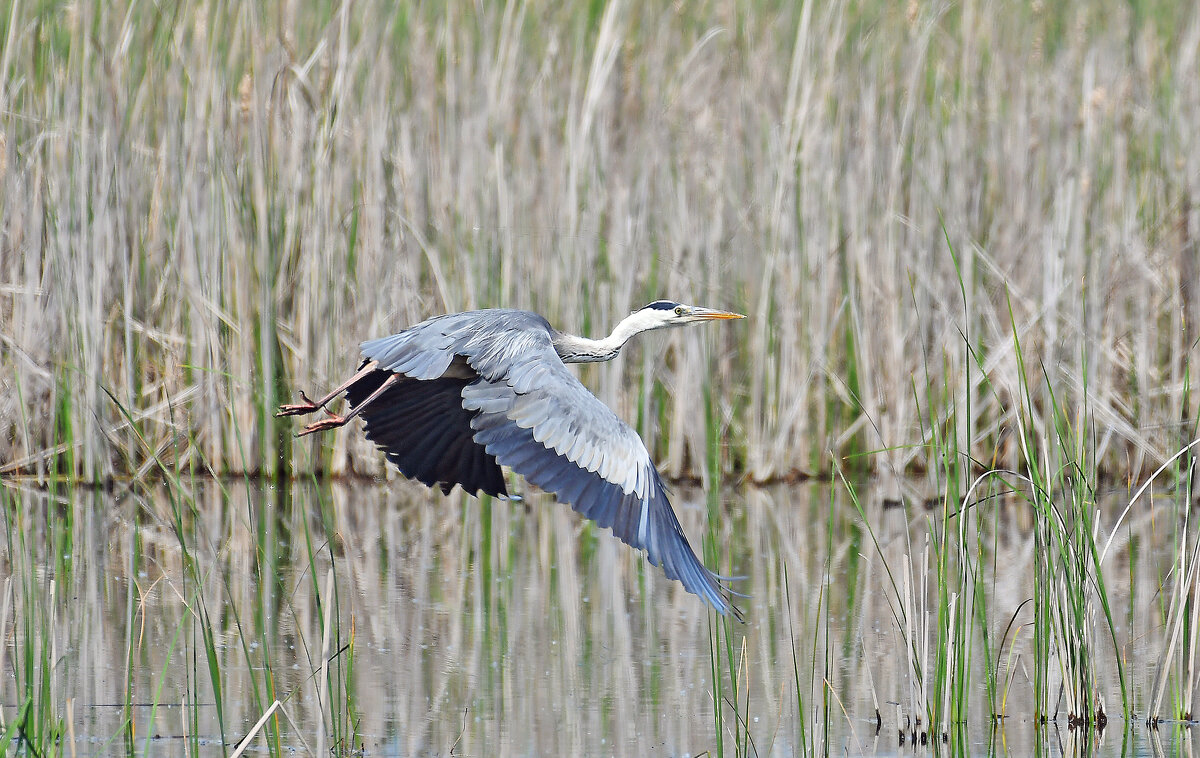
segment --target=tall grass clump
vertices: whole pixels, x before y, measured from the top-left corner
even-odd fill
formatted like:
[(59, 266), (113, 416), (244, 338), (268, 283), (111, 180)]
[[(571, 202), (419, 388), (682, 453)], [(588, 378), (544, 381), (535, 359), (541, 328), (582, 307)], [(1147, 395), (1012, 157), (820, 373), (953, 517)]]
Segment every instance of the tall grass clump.
[[(56, 670), (61, 657), (66, 651), (60, 648), (62, 637), (57, 619), (62, 602), (62, 586), (51, 572), (40, 573), (33, 570), (37, 549), (27, 541), (29, 519), (44, 517), (50, 514), (26, 511), (18, 506), (23, 499), (7, 488), (0, 488), (0, 504), (3, 508), (5, 548), (10, 559), (12, 572), (3, 583), (0, 604), (0, 627), (6, 643), (0, 647), (0, 655), (6, 656), (4, 670), (12, 672), (12, 688), (5, 691), (11, 694), (14, 713), (8, 715), (3, 726), (3, 743), (38, 755), (56, 751), (66, 734), (65, 703), (58, 697), (62, 687), (62, 675)], [(11, 627), (11, 650), (8, 642)]]
[[(1200, 434), (1154, 471), (1153, 475), (1138, 488), (1118, 517), (1118, 526), (1123, 523), (1140, 501), (1154, 498), (1152, 489), (1161, 477), (1167, 480), (1166, 485), (1168, 508), (1182, 512), (1172, 531), (1173, 552), (1165, 574), (1159, 574), (1157, 583), (1160, 618), (1167, 632), (1162, 638), (1160, 655), (1146, 710), (1148, 725), (1155, 726), (1167, 719), (1194, 721), (1197, 673), (1198, 619), (1198, 591), (1196, 578), (1200, 563), (1200, 544), (1196, 539), (1193, 521), (1194, 474), (1197, 463), (1196, 449), (1200, 447)], [(1103, 546), (1102, 557), (1109, 551), (1119, 531), (1116, 527)]]
[[(1177, 550), (1171, 571), (1173, 578), (1172, 584), (1164, 588), (1168, 594), (1168, 605), (1163, 620), (1168, 630), (1151, 691), (1151, 697), (1146, 711), (1148, 724), (1156, 724), (1165, 719), (1194, 720), (1196, 712), (1195, 697), (1197, 678), (1197, 648), (1200, 635), (1200, 605), (1198, 601), (1197, 578), (1200, 568), (1200, 541), (1196, 537), (1192, 509), (1185, 508), (1177, 539)], [(1185, 492), (1190, 497), (1190, 486)]]
[[(1032, 437), (1023, 428), (1020, 443), (1025, 464), (1022, 470), (1026, 483), (1025, 498), (1034, 515), (1035, 562), (1033, 604), (1034, 622), (1034, 696), (1038, 721), (1064, 718), (1069, 726), (1104, 729), (1109, 714), (1097, 676), (1098, 658), (1110, 656), (1120, 681), (1121, 717), (1129, 718), (1132, 707), (1128, 694), (1098, 547), (1101, 526), (1098, 497), (1098, 478), (1089, 441), (1086, 409), (1069, 419), (1056, 404), (1053, 392), (1049, 387), (1045, 397), (1054, 405), (1054, 426)], [(1033, 400), (1027, 388), (1023, 400)]]

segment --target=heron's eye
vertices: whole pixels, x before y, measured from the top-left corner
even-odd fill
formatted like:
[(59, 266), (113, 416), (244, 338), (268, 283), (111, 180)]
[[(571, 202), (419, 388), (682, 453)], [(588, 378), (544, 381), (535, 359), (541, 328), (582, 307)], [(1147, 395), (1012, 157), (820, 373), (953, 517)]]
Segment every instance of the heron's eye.
[(674, 313), (678, 316), (682, 316), (684, 313), (684, 309), (682, 306), (678, 306), (674, 309)]

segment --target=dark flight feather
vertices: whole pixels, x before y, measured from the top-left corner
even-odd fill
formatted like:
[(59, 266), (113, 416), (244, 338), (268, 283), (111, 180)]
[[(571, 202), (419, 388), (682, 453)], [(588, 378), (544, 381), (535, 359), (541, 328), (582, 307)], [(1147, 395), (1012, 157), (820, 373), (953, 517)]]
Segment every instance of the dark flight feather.
[[(470, 422), (477, 413), (463, 409), (461, 394), (462, 388), (474, 381), (466, 378), (443, 378), (419, 381), (398, 374), (398, 380), (360, 413), (366, 423), (366, 436), (379, 447), (404, 475), (448, 492), (456, 483), (469, 493), (483, 492), (492, 496), (508, 497), (502, 472), (495, 459), (471, 439), (474, 433)], [(392, 372), (377, 369), (347, 389), (347, 397), (352, 407), (356, 407), (381, 386)]]

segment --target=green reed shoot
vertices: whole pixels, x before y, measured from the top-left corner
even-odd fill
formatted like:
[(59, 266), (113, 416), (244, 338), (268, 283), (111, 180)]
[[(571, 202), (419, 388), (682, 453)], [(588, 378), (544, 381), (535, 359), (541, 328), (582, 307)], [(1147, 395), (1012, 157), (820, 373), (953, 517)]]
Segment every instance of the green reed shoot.
[[(740, 758), (757, 754), (750, 728), (751, 718), (751, 689), (749, 681), (747, 638), (737, 633), (738, 622), (727, 617), (709, 613), (709, 647), (711, 666), (714, 725), (716, 744), (714, 754), (719, 757), (730, 755)], [(727, 746), (726, 739), (731, 739), (732, 744)]]
[[(1066, 416), (1048, 379), (1036, 395), (1027, 374), (1020, 336), (1013, 321), (1014, 353), (1022, 379), (1021, 414), (1018, 418), (1024, 479), (1029, 487), (1025, 497), (1034, 514), (1037, 545), (1034, 594), (1035, 634), (1035, 693), (1041, 720), (1058, 717), (1061, 704), (1052, 682), (1061, 682), (1063, 717), (1090, 728), (1108, 717), (1096, 679), (1096, 656), (1101, 655), (1097, 633), (1101, 619), (1108, 629), (1114, 664), (1120, 681), (1123, 713), (1127, 717), (1131, 709), (1096, 541), (1098, 531), (1096, 486), (1097, 474), (1089, 433), (1091, 427), (1086, 402), (1074, 420)], [(1030, 430), (1034, 402), (1048, 406), (1052, 424), (1039, 435)], [(1087, 398), (1086, 374), (1082, 394)]]
[(4, 584), (5, 597), (0, 599), (6, 610), (10, 608), (13, 625), (11, 668), (13, 676), (15, 703), (18, 707), (13, 721), (6, 725), (4, 736), (6, 742), (27, 748), (31, 753), (44, 754), (53, 751), (66, 732), (61, 705), (57, 700), (56, 668), (59, 661), (57, 616), (59, 600), (56, 580), (51, 576), (40, 576), (32, 569), (35, 547), (26, 541), (28, 530), (25, 520), (44, 516), (22, 507), (25, 502), (6, 487), (0, 489), (0, 504), (4, 512), (5, 544), (15, 573)]

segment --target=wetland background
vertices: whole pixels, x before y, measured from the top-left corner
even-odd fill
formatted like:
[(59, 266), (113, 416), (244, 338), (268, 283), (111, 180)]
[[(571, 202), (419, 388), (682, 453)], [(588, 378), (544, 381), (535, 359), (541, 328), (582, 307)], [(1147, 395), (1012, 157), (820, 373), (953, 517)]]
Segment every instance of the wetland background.
[[(1192, 488), (1198, 407), (1190, 372), (1197, 354), (1200, 15), (1190, 2), (730, 3), (61, 3), (16, 1), (0, 11), (0, 467), (6, 522), (2, 715), (29, 750), (150, 750), (143, 736), (182, 730), (178, 751), (221, 750), (281, 698), (254, 749), (327, 748), (412, 752), (774, 753), (838, 750), (880, 712), (892, 730), (919, 717), (964, 752), (997, 746), (978, 737), (1018, 692), (1035, 749), (1147, 746), (1154, 735), (1125, 732), (1148, 717), (1191, 718), (1198, 630)], [(670, 479), (689, 535), (711, 564), (749, 575), (746, 626), (722, 623), (563, 509), (427, 496), (397, 481), (356, 431), (300, 442), (273, 409), (298, 391), (330, 387), (356, 363), (358, 342), (445, 311), (494, 306), (531, 307), (565, 330), (604, 334), (625, 312), (661, 296), (748, 313), (736, 326), (650, 336), (611, 363), (581, 369), (585, 383), (637, 429)], [(573, 643), (541, 685), (531, 674), (553, 641)]]

